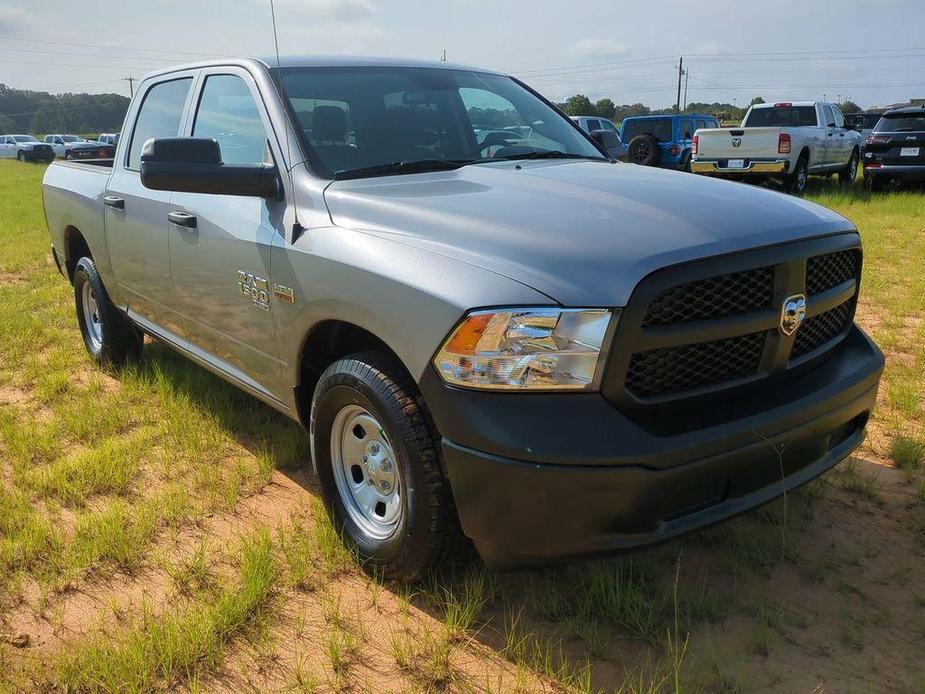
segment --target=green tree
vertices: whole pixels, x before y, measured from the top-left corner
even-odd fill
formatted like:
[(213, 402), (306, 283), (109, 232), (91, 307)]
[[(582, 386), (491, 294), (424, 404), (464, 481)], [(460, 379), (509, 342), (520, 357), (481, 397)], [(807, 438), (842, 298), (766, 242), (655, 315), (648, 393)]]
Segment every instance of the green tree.
[(612, 100), (608, 98), (604, 98), (597, 101), (595, 105), (595, 108), (597, 115), (610, 120), (614, 120), (616, 113), (616, 106)]
[(862, 110), (860, 106), (854, 102), (849, 100), (844, 102), (838, 105), (843, 114), (851, 114), (860, 112)]
[(757, 96), (750, 101), (749, 106), (753, 106), (758, 104), (762, 104), (766, 103), (764, 99), (762, 97), (758, 96)]
[(577, 116), (582, 115), (591, 116), (598, 115), (594, 106), (588, 98), (581, 94), (576, 94), (568, 99), (565, 103), (565, 111), (568, 116)]

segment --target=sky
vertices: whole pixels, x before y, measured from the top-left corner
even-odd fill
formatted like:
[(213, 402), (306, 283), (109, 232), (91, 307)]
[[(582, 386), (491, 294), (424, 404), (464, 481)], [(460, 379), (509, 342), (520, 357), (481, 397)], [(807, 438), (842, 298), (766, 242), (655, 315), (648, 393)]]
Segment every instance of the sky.
[[(618, 104), (641, 102), (656, 108), (674, 104), (680, 55), (689, 71), (687, 101), (746, 103), (757, 95), (768, 101), (850, 98), (865, 108), (925, 96), (925, 0), (637, 0), (564, 2), (560, 0), (444, 0), (437, 2), (404, 0), (275, 0), (281, 54), (383, 56), (440, 59), (445, 49), (448, 61), (499, 70), (516, 75), (551, 99), (561, 100), (580, 91), (593, 100), (608, 97)], [(139, 77), (149, 70), (212, 57), (273, 54), (274, 47), (269, 0), (0, 0), (0, 82), (18, 88), (65, 92), (130, 92), (126, 76)]]

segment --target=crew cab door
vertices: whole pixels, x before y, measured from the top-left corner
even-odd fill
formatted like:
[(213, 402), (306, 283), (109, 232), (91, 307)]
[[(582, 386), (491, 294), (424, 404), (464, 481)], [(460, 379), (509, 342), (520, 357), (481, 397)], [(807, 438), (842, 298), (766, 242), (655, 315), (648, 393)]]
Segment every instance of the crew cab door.
[(840, 163), (841, 154), (841, 147), (838, 140), (839, 130), (844, 130), (836, 127), (834, 112), (832, 108), (829, 104), (823, 104), (822, 108), (823, 116), (823, 123), (825, 130), (825, 149), (824, 162), (826, 167), (834, 167)]
[[(279, 371), (278, 350), (273, 314), (273, 289), (271, 281), (270, 250), (276, 235), (282, 233), (285, 201), (257, 197), (183, 192), (173, 192), (169, 212), (182, 223), (169, 222), (170, 258), (177, 309), (181, 314), (193, 353), (264, 395), (272, 397), (270, 386)], [(224, 164), (256, 164), (275, 161), (284, 164), (257, 86), (246, 70), (230, 67), (204, 69), (184, 134), (199, 138), (217, 139)]]
[(844, 116), (838, 107), (833, 105), (831, 106), (833, 114), (836, 132), (835, 136), (831, 139), (835, 142), (837, 150), (835, 163), (843, 166), (847, 164), (854, 150), (854, 138), (851, 130), (847, 129)]
[(166, 337), (183, 335), (171, 282), (167, 215), (171, 192), (147, 189), (142, 185), (139, 172), (142, 146), (149, 138), (178, 137), (188, 108), (196, 72), (171, 74), (170, 78), (144, 85), (142, 95), (126, 122), (132, 124), (132, 130), (120, 145), (103, 203), (106, 237), (116, 283), (114, 300), (136, 316), (171, 334)]
[(8, 158), (15, 157), (16, 155), (14, 139), (10, 137), (2, 137), (0, 140), (0, 158)]

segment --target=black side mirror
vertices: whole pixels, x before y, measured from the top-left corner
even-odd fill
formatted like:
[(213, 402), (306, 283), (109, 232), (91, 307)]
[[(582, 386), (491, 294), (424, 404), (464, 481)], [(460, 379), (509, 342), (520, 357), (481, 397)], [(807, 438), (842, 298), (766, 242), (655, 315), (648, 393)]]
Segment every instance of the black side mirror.
[(182, 192), (209, 193), (279, 199), (281, 193), (279, 174), (275, 166), (262, 165), (227, 165), (222, 162), (220, 146), (216, 140), (200, 138), (162, 138), (149, 140), (142, 146), (140, 176), (142, 184), (149, 189)]

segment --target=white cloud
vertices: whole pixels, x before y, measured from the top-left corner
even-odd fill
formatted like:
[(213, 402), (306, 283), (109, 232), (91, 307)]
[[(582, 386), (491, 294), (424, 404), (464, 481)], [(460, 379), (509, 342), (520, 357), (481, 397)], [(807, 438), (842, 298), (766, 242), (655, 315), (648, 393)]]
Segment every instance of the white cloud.
[(5, 34), (18, 34), (30, 23), (32, 19), (31, 15), (21, 8), (15, 7), (0, 7), (0, 33)]
[(613, 39), (591, 38), (586, 38), (578, 41), (574, 46), (574, 50), (578, 55), (589, 58), (602, 57), (606, 58), (626, 55), (629, 51), (629, 45), (625, 43), (612, 40)]
[(353, 22), (368, 19), (376, 13), (376, 7), (371, 0), (280, 0), (277, 4), (282, 11), (281, 14), (287, 11), (296, 11), (307, 19), (318, 21)]

